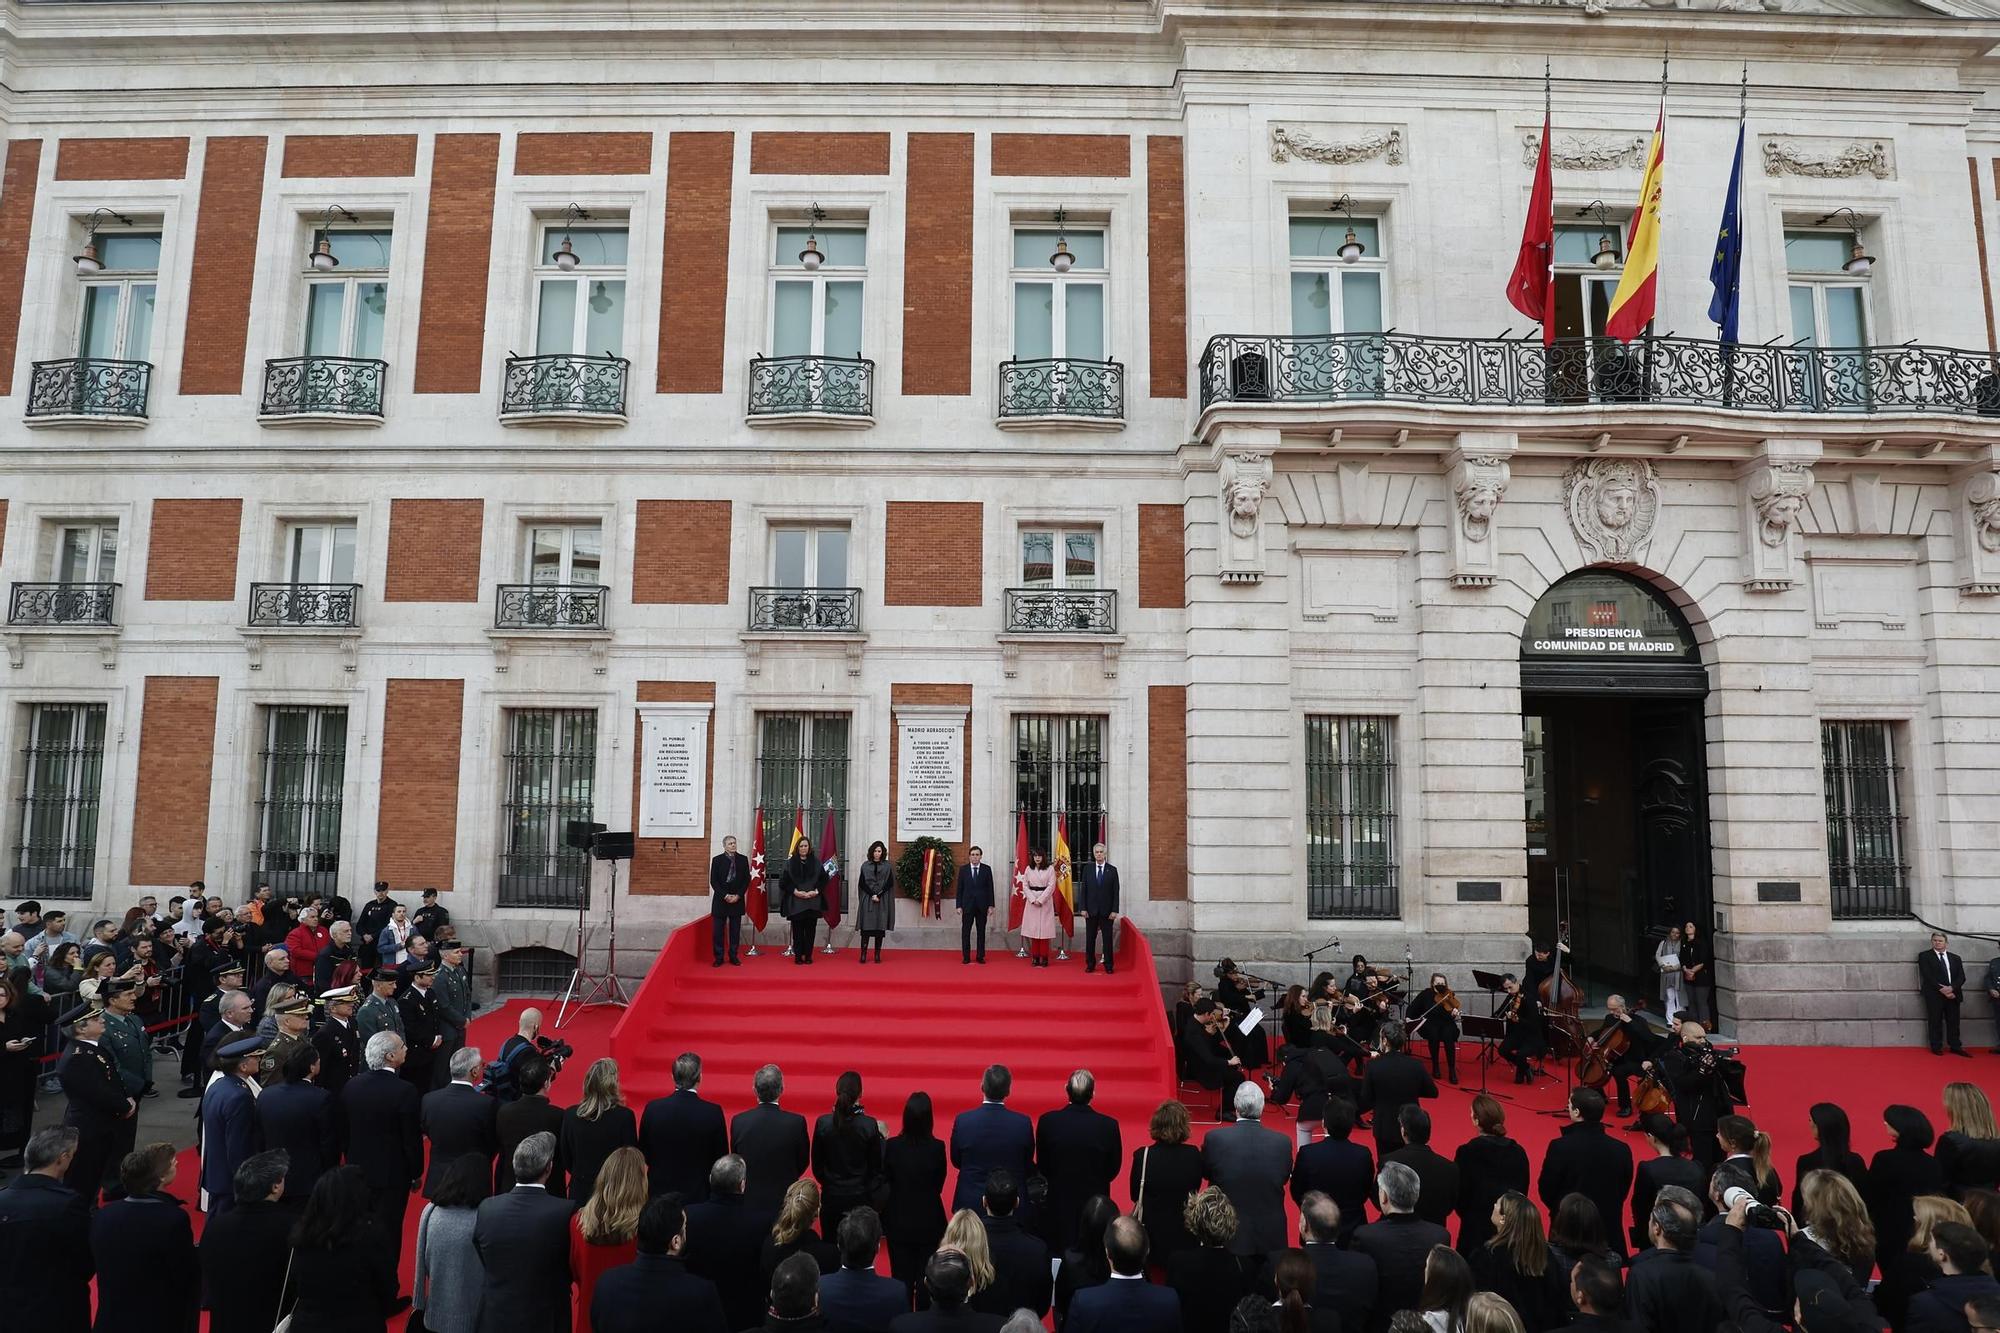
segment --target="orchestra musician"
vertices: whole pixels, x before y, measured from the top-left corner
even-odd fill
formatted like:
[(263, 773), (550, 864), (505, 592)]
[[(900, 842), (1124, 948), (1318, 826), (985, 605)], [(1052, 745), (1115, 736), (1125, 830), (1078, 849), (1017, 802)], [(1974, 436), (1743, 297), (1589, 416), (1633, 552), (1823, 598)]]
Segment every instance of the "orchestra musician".
[(1341, 1022), (1341, 1017), (1345, 1011), (1344, 1005), (1330, 1000), (1322, 1000), (1314, 1003), (1310, 1008), (1311, 1047), (1330, 1051), (1358, 1072), (1369, 1057), (1369, 1051), (1349, 1036)]
[(1430, 988), (1413, 997), (1409, 1010), (1410, 1019), (1415, 1022), (1415, 1032), (1428, 1042), (1433, 1078), (1440, 1075), (1440, 1052), (1442, 1048), (1445, 1075), (1452, 1086), (1459, 1084), (1456, 1069), (1456, 1045), (1460, 1036), (1458, 1017), (1461, 1005), (1443, 973), (1432, 973)]
[(1230, 1025), (1229, 1013), (1212, 998), (1203, 997), (1195, 1001), (1190, 1018), (1182, 1034), (1182, 1046), (1191, 1080), (1200, 1086), (1221, 1091), (1221, 1118), (1233, 1120), (1235, 1092), (1245, 1079), (1241, 1060), (1232, 1051), (1224, 1034)]
[(1705, 1030), (1698, 1022), (1688, 1021), (1680, 1024), (1678, 1045), (1644, 1064), (1645, 1072), (1654, 1072), (1656, 1064), (1663, 1073), (1674, 1102), (1676, 1122), (1687, 1132), (1695, 1159), (1706, 1170), (1712, 1170), (1718, 1161), (1717, 1121), (1734, 1110), (1719, 1056), (1710, 1043)]
[(1532, 1060), (1541, 1056), (1545, 1051), (1544, 1018), (1541, 1007), (1531, 988), (1510, 972), (1502, 980), (1509, 999), (1502, 1013), (1505, 1023), (1505, 1033), (1499, 1048), (1501, 1053), (1515, 1068), (1514, 1083), (1529, 1084), (1533, 1077)]
[(1224, 958), (1213, 968), (1217, 980), (1214, 995), (1217, 1004), (1228, 1011), (1227, 1039), (1230, 1047), (1245, 1069), (1258, 1069), (1270, 1062), (1268, 1037), (1261, 1024), (1244, 1033), (1239, 1025), (1266, 994), (1266, 990), (1239, 968), (1233, 959)]
[(1287, 988), (1279, 1005), (1280, 1043), (1277, 1053), (1280, 1063), (1288, 1062), (1292, 1057), (1292, 1052), (1311, 1046), (1311, 1006), (1306, 997), (1306, 987), (1294, 984)]
[(1344, 993), (1357, 1003), (1348, 1006), (1349, 1012), (1345, 1022), (1349, 1035), (1364, 1045), (1373, 1045), (1377, 1028), (1388, 1011), (1390, 997), (1388, 993), (1395, 980), (1385, 969), (1370, 966), (1364, 955), (1356, 954), (1352, 960), (1352, 972), (1342, 986)]
[(1610, 1057), (1608, 1069), (1617, 1091), (1616, 1115), (1627, 1118), (1633, 1114), (1630, 1087), (1630, 1080), (1647, 1072), (1647, 1063), (1665, 1046), (1667, 1039), (1655, 1030), (1646, 1019), (1630, 1010), (1624, 997), (1614, 994), (1607, 999), (1607, 1015), (1590, 1037), (1590, 1045), (1593, 1049), (1602, 1047), (1613, 1032), (1623, 1033), (1623, 1049)]
[[(1275, 1084), (1269, 1100), (1282, 1107), (1295, 1094), (1300, 1098), (1295, 1130), (1300, 1146), (1312, 1142), (1314, 1127), (1323, 1122), (1327, 1100), (1333, 1096), (1355, 1101), (1359, 1095), (1340, 1054), (1332, 1045), (1311, 1044), (1303, 1048), (1286, 1047), (1290, 1053), (1282, 1076)], [(1312, 1007), (1312, 1026), (1335, 1038), (1331, 1003), (1322, 1002)]]

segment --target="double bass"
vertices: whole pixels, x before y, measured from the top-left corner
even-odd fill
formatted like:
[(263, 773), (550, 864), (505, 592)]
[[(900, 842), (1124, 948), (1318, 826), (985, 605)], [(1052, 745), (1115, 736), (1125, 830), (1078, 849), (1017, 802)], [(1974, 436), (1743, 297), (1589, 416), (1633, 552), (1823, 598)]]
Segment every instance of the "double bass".
[(1585, 1049), (1581, 1018), (1581, 992), (1562, 962), (1570, 947), (1569, 922), (1559, 922), (1558, 941), (1551, 974), (1537, 983), (1537, 997), (1543, 1009), (1548, 1053), (1560, 1060), (1579, 1057)]

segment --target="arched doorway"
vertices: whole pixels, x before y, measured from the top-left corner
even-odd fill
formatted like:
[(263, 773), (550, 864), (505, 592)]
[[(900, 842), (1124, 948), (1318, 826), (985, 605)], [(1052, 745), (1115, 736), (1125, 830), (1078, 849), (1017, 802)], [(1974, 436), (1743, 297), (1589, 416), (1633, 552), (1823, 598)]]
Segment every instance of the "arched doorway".
[(1593, 567), (1568, 576), (1550, 587), (1529, 615), (1521, 640), (1527, 872), (1530, 930), (1536, 940), (1551, 940), (1566, 921), (1571, 945), (1570, 970), (1592, 1004), (1614, 991), (1657, 1000), (1658, 984), (1652, 952), (1668, 921), (1709, 921), (1711, 896), (1703, 712), (1708, 683), (1695, 634), (1680, 609), (1654, 587), (1623, 571)]

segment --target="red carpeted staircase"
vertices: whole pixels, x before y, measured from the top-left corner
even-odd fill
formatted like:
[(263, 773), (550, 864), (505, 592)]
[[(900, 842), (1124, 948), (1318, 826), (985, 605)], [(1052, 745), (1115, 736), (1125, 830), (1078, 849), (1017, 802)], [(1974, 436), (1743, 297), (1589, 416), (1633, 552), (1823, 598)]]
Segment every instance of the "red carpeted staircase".
[(750, 1076), (765, 1063), (778, 1063), (786, 1077), (785, 1105), (810, 1117), (832, 1106), (835, 1079), (849, 1068), (863, 1075), (865, 1105), (895, 1133), (905, 1097), (919, 1088), (932, 1096), (941, 1135), (954, 1114), (978, 1102), (980, 1075), (989, 1064), (1005, 1064), (1014, 1076), (1013, 1107), (1033, 1115), (1062, 1104), (1065, 1079), (1077, 1068), (1090, 1069), (1097, 1081), (1096, 1107), (1140, 1131), (1156, 1105), (1174, 1094), (1172, 1045), (1149, 945), (1140, 931), (1123, 925), (1116, 974), (1086, 974), (1079, 956), (1039, 970), (1003, 948), (990, 950), (986, 965), (963, 965), (957, 951), (887, 949), (884, 963), (859, 964), (852, 946), (801, 967), (773, 946), (738, 967), (712, 968), (709, 923), (704, 917), (673, 932), (610, 1038), (627, 1101), (635, 1107), (672, 1090), (671, 1064), (678, 1052), (695, 1051), (704, 1061), (703, 1093), (733, 1113), (754, 1102)]

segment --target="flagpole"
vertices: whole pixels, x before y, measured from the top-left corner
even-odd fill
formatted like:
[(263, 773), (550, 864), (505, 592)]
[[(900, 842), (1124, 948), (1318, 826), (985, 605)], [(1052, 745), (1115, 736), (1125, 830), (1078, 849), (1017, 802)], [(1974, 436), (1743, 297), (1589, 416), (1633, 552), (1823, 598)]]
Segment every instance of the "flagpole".
[[(1544, 320), (1552, 327), (1555, 316), (1556, 263), (1553, 230), (1553, 197), (1551, 194), (1550, 242), (1547, 246), (1547, 264), (1544, 286)], [(1553, 164), (1552, 83), (1552, 59), (1545, 54), (1544, 84), (1545, 88), (1545, 113), (1542, 152)], [(1545, 347), (1553, 344), (1552, 329), (1544, 333)]]

